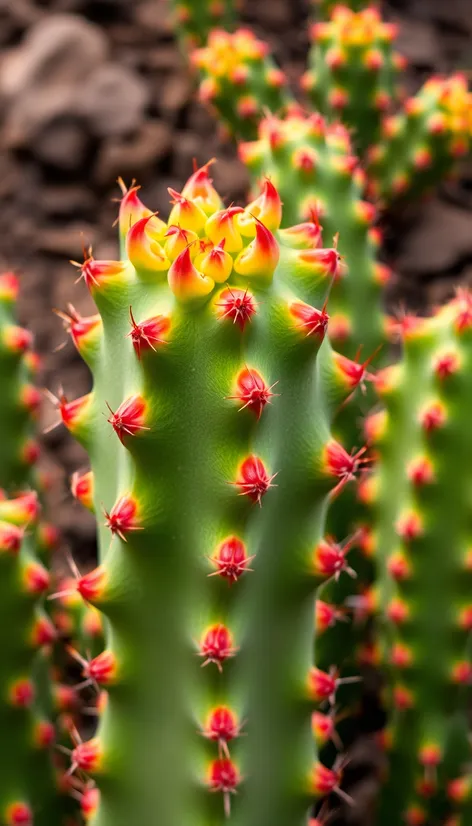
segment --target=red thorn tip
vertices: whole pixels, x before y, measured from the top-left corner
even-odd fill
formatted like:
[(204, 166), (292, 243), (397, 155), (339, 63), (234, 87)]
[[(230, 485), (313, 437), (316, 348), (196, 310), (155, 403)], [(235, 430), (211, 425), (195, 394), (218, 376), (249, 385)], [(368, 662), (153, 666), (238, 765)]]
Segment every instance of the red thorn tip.
[[(231, 536), (224, 540), (218, 547), (214, 555), (211, 559), (212, 564), (217, 568), (216, 573), (232, 582), (236, 582), (245, 572), (252, 570), (248, 567), (254, 556), (248, 557), (244, 543), (237, 536)], [(210, 574), (211, 577), (216, 574)]]
[(27, 592), (32, 595), (39, 595), (48, 590), (50, 583), (50, 577), (49, 573), (39, 562), (31, 561), (26, 566), (24, 572), (24, 587)]
[(317, 634), (321, 634), (329, 628), (333, 627), (337, 621), (346, 619), (344, 613), (336, 606), (318, 599), (315, 605), (315, 625)]
[(210, 711), (206, 719), (202, 732), (203, 736), (210, 740), (217, 742), (219, 747), (224, 754), (229, 757), (227, 743), (240, 735), (240, 726), (236, 715), (231, 709), (225, 706), (218, 706)]
[(56, 684), (54, 687), (54, 698), (56, 707), (60, 712), (71, 711), (76, 711), (81, 705), (80, 698), (75, 688), (72, 686), (64, 684)]
[(472, 663), (466, 660), (461, 660), (456, 663), (453, 667), (452, 672), (452, 680), (455, 684), (464, 685), (468, 685), (468, 686), (472, 684)]
[(82, 813), (87, 821), (89, 819), (97, 812), (100, 800), (100, 791), (95, 787), (90, 787), (85, 789), (81, 796), (80, 803)]
[(57, 637), (57, 633), (55, 628), (51, 621), (45, 616), (37, 618), (34, 624), (32, 634), (32, 642), (35, 647), (40, 647), (51, 644)]
[(420, 486), (433, 483), (435, 477), (432, 462), (426, 457), (418, 457), (411, 462), (408, 467), (407, 472), (409, 480), (416, 486)]
[(43, 720), (36, 723), (34, 731), (34, 743), (39, 748), (48, 748), (54, 744), (56, 737), (55, 726), (49, 721)]
[(456, 313), (454, 324), (456, 331), (460, 334), (472, 328), (472, 293), (465, 289), (459, 288), (455, 299), (453, 303)]
[(107, 420), (112, 426), (120, 441), (125, 445), (125, 436), (135, 436), (141, 431), (150, 430), (144, 424), (145, 419), (146, 403), (142, 397), (138, 395), (134, 395), (125, 400), (114, 413), (109, 407), (110, 415)]
[(219, 623), (210, 627), (203, 635), (200, 645), (199, 656), (204, 657), (203, 667), (211, 663), (215, 664), (220, 672), (222, 671), (222, 663), (236, 654), (238, 649), (234, 647), (231, 633), (223, 624)]
[(434, 370), (437, 376), (440, 380), (444, 380), (448, 378), (456, 372), (457, 372), (460, 366), (460, 360), (458, 354), (454, 352), (450, 352), (442, 354), (435, 359), (434, 366)]
[(243, 290), (231, 287), (223, 290), (219, 297), (219, 302), (216, 304), (218, 317), (222, 319), (226, 318), (230, 319), (243, 330), (252, 317), (257, 311), (257, 306), (253, 296), (247, 289)]
[(116, 657), (111, 651), (105, 650), (89, 662), (84, 670), (84, 675), (90, 678), (99, 684), (104, 686), (112, 684), (116, 680), (117, 668)]
[(405, 581), (411, 577), (411, 565), (403, 552), (401, 550), (393, 552), (387, 562), (387, 569), (390, 576), (396, 581)]
[(406, 711), (414, 707), (414, 698), (413, 694), (409, 689), (402, 685), (396, 685), (393, 690), (393, 703), (395, 708), (400, 711)]
[(7, 807), (5, 814), (5, 820), (6, 826), (33, 826), (33, 814), (31, 808), (25, 802), (14, 802)]
[(469, 800), (472, 795), (472, 777), (467, 775), (465, 776), (456, 778), (448, 783), (447, 788), (447, 792), (449, 799), (456, 803), (460, 804)]
[(419, 762), (426, 767), (437, 767), (441, 762), (443, 758), (442, 748), (437, 743), (428, 743), (420, 748), (418, 756)]
[(226, 818), (230, 816), (230, 795), (235, 793), (240, 782), (240, 776), (237, 768), (233, 762), (228, 758), (218, 758), (210, 763), (208, 774), (208, 785), (211, 792), (222, 792), (224, 800), (224, 809)]
[(397, 642), (393, 644), (390, 655), (390, 662), (396, 667), (400, 669), (408, 668), (413, 663), (413, 656), (410, 648), (406, 645), (400, 642)]
[(126, 270), (127, 264), (126, 262), (108, 260), (96, 261), (90, 253), (85, 259), (83, 263), (71, 262), (80, 269), (80, 275), (78, 280), (84, 279), (85, 283), (91, 292), (95, 289), (101, 288), (108, 278), (112, 278), (121, 274)]
[(331, 439), (324, 448), (323, 464), (325, 473), (329, 476), (338, 478), (339, 482), (332, 493), (336, 493), (350, 481), (354, 479), (361, 465), (369, 461), (369, 459), (360, 459), (366, 450), (366, 446), (362, 448), (353, 455), (347, 453), (344, 447), (335, 440)]
[(277, 382), (269, 386), (265, 382), (259, 372), (254, 369), (245, 368), (239, 372), (236, 381), (236, 386), (235, 395), (228, 398), (241, 401), (243, 404), (239, 410), (248, 409), (254, 413), (258, 419), (259, 419), (266, 405), (275, 394), (271, 392), (272, 388), (276, 386)]
[(325, 672), (315, 667), (310, 669), (308, 680), (308, 687), (310, 696), (314, 701), (319, 703), (328, 699), (333, 704), (338, 683), (336, 670), (330, 670), (330, 672)]
[(336, 581), (339, 579), (340, 574), (344, 571), (354, 578), (356, 573), (351, 569), (347, 563), (346, 556), (358, 537), (353, 537), (345, 542), (343, 546), (334, 542), (333, 538), (327, 537), (319, 542), (314, 551), (313, 558), (313, 563), (315, 574), (323, 578), (329, 578), (334, 577)]
[(5, 272), (0, 275), (0, 299), (11, 301), (15, 301), (17, 298), (19, 293), (20, 283), (18, 277), (12, 272)]
[(447, 414), (444, 405), (438, 401), (430, 404), (424, 408), (420, 415), (420, 421), (421, 425), (426, 432), (430, 432), (444, 426), (447, 419)]
[(86, 773), (92, 773), (99, 767), (101, 756), (101, 751), (98, 739), (95, 738), (78, 744), (74, 749), (71, 756), (72, 761), (72, 765), (75, 765)]
[(321, 342), (324, 338), (328, 328), (329, 316), (326, 310), (326, 304), (319, 310), (307, 304), (297, 301), (291, 303), (289, 309), (291, 314), (299, 324), (295, 325), (305, 331), (306, 337), (316, 336)]
[(365, 392), (365, 382), (372, 379), (373, 377), (367, 370), (368, 365), (372, 362), (378, 351), (379, 347), (371, 356), (362, 363), (357, 362), (358, 355), (354, 361), (334, 351), (333, 354), (333, 360), (342, 381), (348, 389), (353, 390), (358, 386)]
[(96, 600), (103, 596), (107, 580), (107, 574), (104, 566), (100, 565), (93, 570), (81, 577), (77, 582), (77, 590), (84, 600), (92, 603)]
[(338, 788), (341, 780), (340, 773), (334, 770), (328, 768), (318, 761), (313, 767), (311, 784), (313, 792), (316, 797), (324, 797), (330, 794)]
[(312, 731), (318, 746), (322, 746), (329, 742), (335, 735), (336, 728), (334, 719), (332, 714), (324, 714), (316, 710), (312, 715), (311, 721)]
[(0, 521), (0, 553), (3, 552), (17, 554), (20, 550), (24, 535), (24, 530), (16, 525), (12, 525), (6, 522)]
[(35, 696), (34, 686), (30, 680), (25, 677), (14, 682), (10, 687), (9, 694), (10, 700), (12, 705), (19, 708), (26, 708), (30, 707), (34, 700)]
[(113, 535), (117, 534), (123, 541), (127, 541), (125, 535), (131, 531), (143, 530), (139, 523), (137, 517), (138, 507), (136, 499), (130, 495), (124, 495), (118, 499), (110, 512), (104, 511), (106, 520), (105, 524), (111, 531)]
[(414, 511), (410, 511), (402, 515), (396, 522), (395, 527), (398, 536), (406, 542), (412, 541), (420, 537), (423, 532), (423, 522), (419, 514)]
[(3, 329), (3, 338), (5, 346), (11, 352), (20, 354), (30, 349), (33, 343), (33, 338), (31, 333), (27, 330), (19, 326), (13, 325), (9, 325)]
[(396, 625), (400, 625), (406, 622), (410, 616), (410, 612), (407, 603), (399, 597), (393, 597), (388, 606), (386, 612), (390, 621)]
[(78, 311), (74, 308), (72, 304), (69, 304), (66, 312), (55, 310), (56, 313), (62, 320), (65, 331), (70, 334), (77, 349), (79, 350), (83, 341), (91, 332), (99, 327), (102, 322), (99, 313), (89, 317), (82, 317)]
[(167, 343), (167, 337), (170, 327), (170, 319), (162, 315), (157, 315), (139, 323), (135, 322), (131, 306), (129, 310), (132, 329), (128, 335), (131, 339), (136, 355), (140, 360), (142, 352), (150, 349), (156, 351), (158, 344), (162, 345)]
[(93, 471), (89, 471), (81, 475), (78, 472), (74, 472), (71, 479), (71, 490), (72, 494), (81, 504), (90, 509), (94, 508), (93, 507), (94, 481)]
[(261, 459), (253, 455), (249, 455), (241, 464), (235, 484), (241, 491), (240, 495), (248, 496), (253, 501), (261, 505), (262, 498), (269, 489), (273, 487), (272, 482), (277, 474), (269, 475)]
[(420, 806), (416, 805), (411, 805), (405, 812), (404, 817), (404, 821), (407, 826), (425, 826), (426, 822), (426, 815), (424, 811)]

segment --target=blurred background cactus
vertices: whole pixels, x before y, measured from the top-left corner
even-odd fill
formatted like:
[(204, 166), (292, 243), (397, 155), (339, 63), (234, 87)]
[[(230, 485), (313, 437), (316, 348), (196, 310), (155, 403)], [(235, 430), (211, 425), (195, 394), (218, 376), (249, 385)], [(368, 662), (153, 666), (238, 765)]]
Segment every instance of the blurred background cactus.
[[(471, 223), (470, 181), (471, 97), (468, 87), (467, 44), (472, 34), (471, 9), (432, 1), (406, 9), (399, 3), (256, 3), (99, 0), (5, 3), (0, 61), (3, 258), (23, 270), (18, 321), (13, 311), (18, 279), (7, 273), (1, 278), (2, 374), (0, 477), (4, 553), (0, 723), (11, 745), (0, 761), (0, 822), (2, 826), (161, 823), (287, 823), (431, 826), (468, 826), (472, 813), (469, 724), (470, 632), (468, 452)], [(49, 403), (41, 408), (31, 372), (38, 367), (27, 328), (43, 358), (36, 384), (48, 387)], [(52, 559), (59, 534), (39, 516), (48, 506), (64, 539)], [(34, 414), (45, 446), (38, 471)], [(120, 175), (119, 246), (113, 236)], [(67, 259), (78, 261), (75, 285)], [(66, 438), (64, 423), (84, 446)]]

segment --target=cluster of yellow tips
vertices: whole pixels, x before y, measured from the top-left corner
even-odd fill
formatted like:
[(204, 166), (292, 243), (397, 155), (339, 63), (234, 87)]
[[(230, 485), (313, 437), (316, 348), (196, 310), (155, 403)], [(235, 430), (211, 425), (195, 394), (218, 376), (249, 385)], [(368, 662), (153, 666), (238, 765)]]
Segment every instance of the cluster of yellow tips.
[(222, 30), (216, 29), (209, 34), (207, 46), (196, 51), (192, 58), (196, 66), (209, 72), (215, 77), (228, 78), (237, 82), (241, 64), (260, 61), (267, 55), (268, 49), (267, 45), (258, 39), (249, 29), (239, 29), (233, 34)]
[(329, 22), (322, 22), (314, 24), (312, 31), (313, 38), (320, 42), (336, 41), (345, 47), (368, 47), (378, 43), (389, 43), (397, 37), (397, 27), (393, 24), (384, 22), (377, 8), (370, 7), (355, 13), (350, 8), (340, 5), (334, 9)]
[(453, 143), (452, 150), (454, 154), (464, 154), (468, 151), (469, 142), (472, 136), (472, 94), (469, 90), (467, 80), (463, 74), (458, 73), (449, 78), (432, 77), (424, 84), (422, 98), (415, 98), (417, 114), (421, 114), (421, 110), (429, 108), (433, 102), (437, 105), (437, 113), (432, 127), (433, 131), (450, 133), (453, 137)]
[[(155, 278), (166, 275), (171, 290), (176, 298), (184, 301), (207, 297), (217, 285), (231, 280), (244, 286), (247, 278), (262, 285), (270, 282), (278, 262), (279, 248), (273, 233), (279, 228), (282, 216), (282, 205), (277, 191), (269, 179), (265, 181), (260, 195), (245, 208), (233, 206), (225, 208), (209, 177), (209, 163), (192, 174), (180, 193), (169, 188), (172, 207), (167, 224), (142, 204), (137, 194), (138, 188), (134, 186), (124, 192), (120, 210), (120, 228), (129, 261), (143, 277)], [(90, 257), (82, 267), (83, 276), (91, 288), (96, 287), (101, 278), (112, 274), (103, 263), (95, 261)], [(116, 263), (122, 268), (127, 265)]]

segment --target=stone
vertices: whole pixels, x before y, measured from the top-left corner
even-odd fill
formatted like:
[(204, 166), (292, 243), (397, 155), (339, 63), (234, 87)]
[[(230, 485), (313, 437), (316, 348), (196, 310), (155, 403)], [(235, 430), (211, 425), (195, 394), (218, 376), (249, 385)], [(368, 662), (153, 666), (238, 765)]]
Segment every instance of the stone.
[(90, 75), (84, 84), (77, 104), (79, 109), (88, 121), (90, 130), (97, 136), (105, 137), (113, 137), (126, 135), (138, 129), (143, 120), (149, 94), (146, 82), (139, 75), (128, 68), (117, 63), (106, 63)]
[(103, 144), (98, 157), (94, 173), (95, 180), (101, 185), (106, 185), (117, 179), (118, 176), (128, 179), (135, 177), (139, 178), (144, 174), (145, 170), (160, 160), (170, 151), (172, 143), (172, 134), (170, 128), (164, 121), (152, 120), (144, 123), (134, 137), (128, 140), (112, 139), (107, 141)]
[(470, 213), (461, 209), (435, 199), (424, 205), (421, 211), (419, 223), (414, 232), (406, 238), (396, 263), (402, 272), (417, 273), (425, 277), (432, 274), (444, 272), (451, 268), (464, 257), (472, 256), (472, 237)]
[(91, 146), (91, 140), (85, 125), (81, 119), (71, 114), (60, 114), (50, 120), (38, 130), (31, 148), (39, 161), (56, 169), (67, 172), (80, 171), (84, 166), (90, 154)]

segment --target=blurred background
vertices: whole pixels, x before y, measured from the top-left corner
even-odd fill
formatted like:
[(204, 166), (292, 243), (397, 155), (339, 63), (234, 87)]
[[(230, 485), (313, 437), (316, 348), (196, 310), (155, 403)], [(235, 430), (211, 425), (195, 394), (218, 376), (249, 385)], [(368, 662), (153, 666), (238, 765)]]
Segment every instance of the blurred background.
[[(211, 168), (218, 190), (230, 201), (242, 198), (248, 183), (233, 146), (219, 134), (212, 118), (195, 99), (193, 83), (175, 40), (166, 0), (0, 0), (0, 266), (17, 270), (22, 275), (21, 322), (34, 330), (36, 346), (43, 360), (41, 383), (56, 393), (60, 382), (71, 399), (88, 391), (91, 382), (85, 366), (77, 356), (52, 308), (65, 309), (69, 301), (84, 315), (94, 311), (84, 283), (75, 284), (76, 274), (68, 259), (82, 260), (83, 245), (92, 245), (95, 258), (113, 258), (118, 255), (113, 224), (117, 213), (118, 175), (129, 184), (134, 177), (142, 186), (142, 197), (148, 206), (168, 214), (168, 185), (178, 190), (191, 172), (193, 157), (200, 165), (215, 155), (219, 162)], [(472, 161), (464, 162), (457, 179), (446, 184), (434, 198), (387, 218), (384, 228), (386, 257), (397, 273), (388, 300), (391, 307), (427, 308), (449, 297), (457, 283), (472, 283)], [(411, 92), (431, 73), (472, 68), (472, 0), (393, 0), (384, 4), (387, 15), (400, 25), (399, 50), (409, 59), (407, 83)], [(75, 556), (84, 560), (93, 554), (95, 539), (94, 519), (72, 501), (67, 481), (74, 470), (87, 467), (84, 453), (60, 426), (43, 436), (46, 466), (54, 479), (49, 496), (53, 516)], [(308, 0), (245, 0), (242, 20), (270, 43), (273, 52), (294, 85), (306, 66)], [(45, 429), (56, 419), (52, 406), (45, 401), (40, 428)]]

